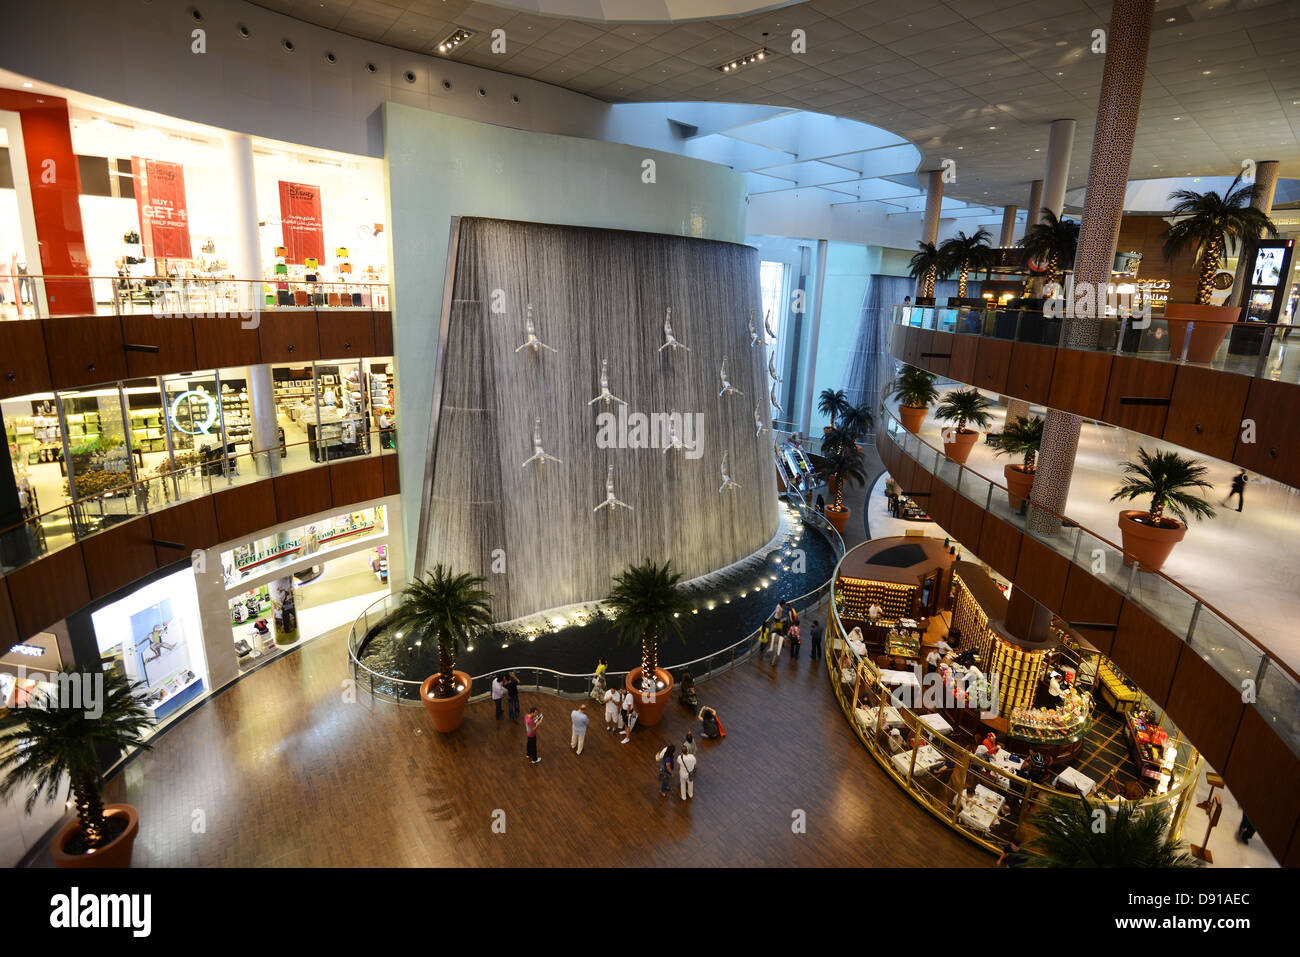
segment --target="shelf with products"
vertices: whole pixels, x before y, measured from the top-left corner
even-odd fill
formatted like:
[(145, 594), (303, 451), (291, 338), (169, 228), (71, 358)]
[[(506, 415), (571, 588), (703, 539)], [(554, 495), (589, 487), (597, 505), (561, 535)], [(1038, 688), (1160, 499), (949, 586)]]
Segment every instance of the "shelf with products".
[(1150, 781), (1159, 782), (1166, 755), (1165, 750), (1169, 745), (1167, 732), (1152, 712), (1140, 709), (1134, 709), (1125, 715), (1126, 730), (1129, 741), (1131, 753), (1137, 765), (1141, 777)]
[(873, 622), (878, 626), (894, 625), (901, 619), (913, 617), (917, 586), (858, 578), (842, 577), (837, 581), (836, 600), (841, 616), (862, 621), (872, 621), (868, 613), (873, 604), (879, 606), (881, 613)]

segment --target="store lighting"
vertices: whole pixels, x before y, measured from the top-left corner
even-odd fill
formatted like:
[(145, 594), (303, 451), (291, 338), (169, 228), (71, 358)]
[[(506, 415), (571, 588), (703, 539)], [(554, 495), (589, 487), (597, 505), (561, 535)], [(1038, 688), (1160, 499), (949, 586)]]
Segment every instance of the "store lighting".
[(716, 72), (733, 73), (743, 68), (764, 60), (769, 53), (764, 47), (760, 49), (725, 62), (715, 67)]
[(454, 31), (437, 44), (437, 52), (444, 55), (451, 55), (473, 35), (473, 31), (461, 27), (457, 27)]

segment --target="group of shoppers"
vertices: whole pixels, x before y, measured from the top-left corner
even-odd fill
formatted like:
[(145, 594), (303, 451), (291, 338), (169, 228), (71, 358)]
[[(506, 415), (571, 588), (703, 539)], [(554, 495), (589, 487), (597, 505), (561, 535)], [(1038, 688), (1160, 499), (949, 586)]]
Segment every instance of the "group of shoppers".
[(685, 739), (679, 748), (670, 744), (666, 746), (655, 757), (658, 767), (659, 795), (664, 800), (673, 778), (677, 777), (680, 784), (680, 794), (682, 802), (693, 798), (695, 778), (698, 762), (698, 749), (691, 732), (687, 732)]
[[(775, 664), (788, 642), (791, 660), (797, 660), (803, 642), (798, 613), (792, 605), (782, 600), (759, 628), (760, 659), (766, 657)], [(810, 647), (810, 659), (819, 660), (823, 636), (823, 628), (820, 621), (814, 621), (809, 629)]]

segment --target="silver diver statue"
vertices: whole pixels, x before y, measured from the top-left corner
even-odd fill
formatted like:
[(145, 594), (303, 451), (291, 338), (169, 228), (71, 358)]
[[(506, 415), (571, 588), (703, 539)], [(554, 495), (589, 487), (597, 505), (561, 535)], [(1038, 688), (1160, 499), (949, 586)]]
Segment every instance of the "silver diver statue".
[(606, 489), (606, 499), (593, 508), (593, 513), (597, 512), (602, 508), (609, 508), (612, 513), (618, 506), (632, 511), (633, 507), (618, 499), (615, 494), (614, 487), (614, 467), (611, 463), (607, 468)]
[(515, 349), (516, 353), (528, 348), (532, 349), (535, 355), (539, 354), (541, 349), (546, 349), (553, 352), (559, 351), (537, 338), (534, 322), (532, 317), (533, 309), (532, 305), (528, 303), (526, 314), (526, 332), (527, 338), (526, 342)]
[(733, 387), (729, 380), (727, 365), (727, 357), (724, 356), (720, 372), (720, 376), (723, 387), (718, 394), (720, 398), (725, 395), (732, 394), (744, 396), (743, 392)]
[(690, 347), (681, 342), (676, 339), (673, 333), (671, 321), (671, 307), (667, 307), (663, 328), (665, 338), (665, 342), (660, 346), (658, 351), (661, 352), (666, 348), (679, 349), (683, 349), (688, 352), (692, 351)]
[(734, 481), (730, 476), (728, 466), (728, 450), (724, 450), (722, 457), (720, 468), (723, 480), (721, 485), (718, 490), (720, 494), (729, 490), (736, 490), (741, 488), (740, 484)]
[(610, 392), (607, 370), (607, 359), (602, 359), (600, 378), (600, 393), (588, 402), (589, 406), (602, 401), (607, 405), (611, 402), (613, 402), (626, 406), (626, 402)]
[(521, 467), (526, 468), (530, 463), (550, 461), (559, 464), (563, 464), (561, 460), (545, 452), (541, 438), (541, 421), (539, 417), (534, 420), (533, 443), (534, 454), (523, 462)]
[(763, 422), (760, 412), (761, 406), (761, 402), (756, 405), (754, 411), (754, 420), (756, 427), (756, 437), (761, 437), (765, 432), (769, 431)]

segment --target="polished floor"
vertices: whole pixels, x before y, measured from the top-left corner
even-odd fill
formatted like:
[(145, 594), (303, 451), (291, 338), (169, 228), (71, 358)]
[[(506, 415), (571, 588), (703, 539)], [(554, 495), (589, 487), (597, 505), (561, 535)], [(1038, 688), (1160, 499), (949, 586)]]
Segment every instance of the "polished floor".
[(344, 628), (247, 676), (163, 735), (107, 784), (108, 799), (135, 804), (142, 817), (134, 864), (139, 867), (212, 866), (991, 866), (994, 858), (940, 825), (897, 787), (863, 750), (838, 710), (822, 666), (786, 658), (774, 666), (749, 661), (732, 673), (699, 686), (702, 701), (717, 708), (729, 733), (722, 742), (703, 742), (694, 800), (658, 798), (654, 754), (697, 724), (674, 700), (659, 728), (640, 728), (627, 746), (603, 730), (603, 717), (589, 704), (592, 723), (581, 758), (569, 750), (571, 702), (546, 695), (523, 694), (524, 708), (541, 707), (540, 765), (526, 763), (522, 727), (494, 717), (490, 701), (470, 706), (463, 728), (449, 736), (435, 735), (423, 710), (350, 699), (346, 680)]

